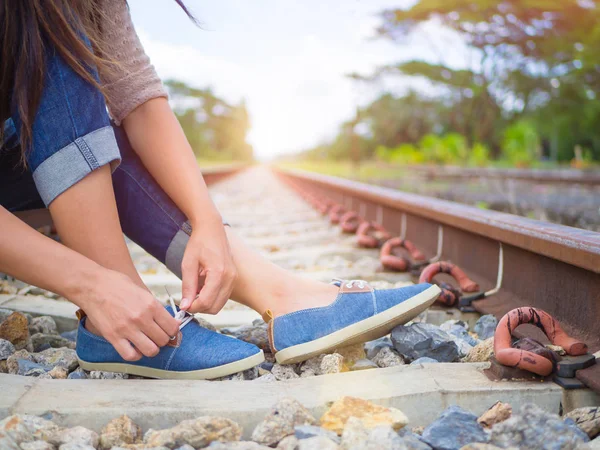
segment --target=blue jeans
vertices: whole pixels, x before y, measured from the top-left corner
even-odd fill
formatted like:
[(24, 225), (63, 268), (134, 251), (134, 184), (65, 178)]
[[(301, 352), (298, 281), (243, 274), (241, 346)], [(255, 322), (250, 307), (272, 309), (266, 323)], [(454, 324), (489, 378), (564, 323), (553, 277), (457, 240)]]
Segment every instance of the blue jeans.
[(107, 164), (111, 164), (114, 189), (121, 225), (125, 234), (162, 262), (177, 275), (181, 277), (181, 261), (191, 230), (184, 215), (151, 176), (131, 147), (123, 130), (111, 124), (104, 99), (99, 90), (72, 71), (59, 55), (49, 49), (48, 68), (41, 103), (33, 125), (33, 140), (30, 150), (26, 152), (27, 168), (19, 164), (21, 150), (19, 144), (20, 117), (16, 113), (5, 124), (5, 138), (0, 150), (0, 205), (13, 212), (46, 207), (58, 196), (93, 171)]

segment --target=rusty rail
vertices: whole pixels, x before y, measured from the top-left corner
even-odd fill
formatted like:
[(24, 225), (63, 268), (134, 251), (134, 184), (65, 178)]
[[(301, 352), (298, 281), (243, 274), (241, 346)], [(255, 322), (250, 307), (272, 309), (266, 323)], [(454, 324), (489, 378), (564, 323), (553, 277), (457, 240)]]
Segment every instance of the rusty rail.
[(489, 179), (516, 180), (547, 184), (579, 184), (591, 186), (600, 186), (600, 170), (596, 169), (575, 169), (571, 168), (563, 169), (530, 169), (508, 168), (482, 168), (450, 166), (441, 166), (411, 165), (406, 167), (409, 171), (418, 173), (432, 180), (439, 179), (457, 180), (483, 178)]
[(563, 323), (570, 334), (587, 342), (594, 352), (600, 347), (600, 233), (563, 226), (487, 210), (357, 182), (303, 171), (273, 169), (284, 181), (314, 195), (330, 199), (352, 210), (360, 211), (364, 219), (377, 221), (392, 233), (411, 240), (431, 259), (441, 248), (441, 259), (457, 263), (486, 291), (495, 287), (499, 268), (499, 248), (502, 243), (503, 255), (503, 274), (502, 287), (496, 295), (474, 302), (473, 306), (480, 312), (494, 314), (499, 318), (512, 309), (523, 306), (532, 306), (546, 310)]

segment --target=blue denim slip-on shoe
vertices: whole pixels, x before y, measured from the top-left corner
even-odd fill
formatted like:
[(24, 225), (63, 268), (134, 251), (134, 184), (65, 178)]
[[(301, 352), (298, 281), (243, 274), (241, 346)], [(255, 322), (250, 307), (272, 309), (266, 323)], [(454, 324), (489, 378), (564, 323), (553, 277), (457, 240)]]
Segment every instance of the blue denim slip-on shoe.
[(124, 360), (107, 340), (91, 333), (84, 328), (86, 317), (81, 318), (78, 329), (76, 350), (80, 365), (84, 370), (118, 372), (151, 378), (172, 379), (211, 379), (226, 376), (252, 368), (264, 362), (264, 353), (257, 347), (248, 343), (207, 329), (199, 325), (192, 315), (183, 311), (173, 312), (173, 307), (166, 307), (172, 316), (182, 320), (179, 333), (169, 344), (161, 348), (155, 357), (143, 357), (139, 360), (131, 362)]
[(407, 323), (430, 306), (437, 298), (441, 292), (439, 286), (426, 283), (400, 288), (381, 290), (375, 290), (364, 281), (360, 280), (344, 281), (335, 279), (334, 284), (339, 286), (339, 294), (333, 303), (327, 306), (302, 310), (273, 318), (270, 311), (265, 312), (265, 320), (269, 321), (269, 337), (271, 348), (279, 364), (287, 364), (299, 362), (344, 346), (369, 341), (387, 335), (395, 326)]

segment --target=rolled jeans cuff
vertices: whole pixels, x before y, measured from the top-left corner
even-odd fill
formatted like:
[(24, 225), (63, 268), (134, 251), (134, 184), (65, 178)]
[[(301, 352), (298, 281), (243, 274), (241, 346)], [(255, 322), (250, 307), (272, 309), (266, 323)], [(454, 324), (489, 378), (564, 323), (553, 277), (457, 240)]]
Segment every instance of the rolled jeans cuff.
[(47, 207), (59, 195), (78, 182), (93, 171), (109, 163), (113, 172), (120, 163), (121, 157), (112, 126), (105, 126), (80, 137), (73, 142), (57, 151), (40, 164), (33, 173), (33, 178), (41, 198)]

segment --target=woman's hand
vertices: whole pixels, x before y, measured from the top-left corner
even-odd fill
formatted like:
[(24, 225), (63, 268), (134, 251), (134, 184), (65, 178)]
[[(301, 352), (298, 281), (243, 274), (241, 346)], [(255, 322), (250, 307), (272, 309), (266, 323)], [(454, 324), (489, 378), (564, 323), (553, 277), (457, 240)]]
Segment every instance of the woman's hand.
[(182, 299), (180, 308), (194, 313), (201, 312), (211, 314), (215, 314), (219, 312), (227, 301), (232, 291), (237, 274), (222, 221), (213, 221), (213, 223), (196, 226), (192, 226), (193, 231), (188, 242), (182, 261)]
[[(94, 328), (113, 345), (123, 358), (130, 361), (139, 359), (142, 355), (153, 356), (157, 354), (160, 346), (167, 344), (171, 336), (175, 336), (179, 330), (179, 324), (149, 292), (136, 284), (125, 275), (101, 266), (86, 257), (43, 235), (24, 223), (0, 206), (0, 271), (9, 274), (26, 282), (57, 293), (70, 300), (86, 312)], [(22, 251), (24, 242), (33, 251)]]
[(173, 318), (151, 293), (137, 285), (128, 277), (118, 272), (102, 268), (90, 281), (92, 286), (79, 290), (82, 299), (74, 299), (85, 311), (93, 327), (90, 331), (98, 332), (113, 345), (120, 355), (127, 361), (134, 361), (140, 359), (142, 355), (152, 357), (159, 353), (159, 348), (165, 346), (172, 336), (176, 336), (179, 331), (179, 321)]
[(236, 274), (224, 228), (219, 215), (210, 197), (192, 149), (176, 117), (165, 98), (157, 98), (145, 102), (129, 114), (123, 121), (123, 125), (132, 147), (153, 177), (190, 221), (193, 231), (187, 246), (182, 263), (183, 297), (180, 307), (191, 312), (217, 313), (223, 306), (231, 293)]

